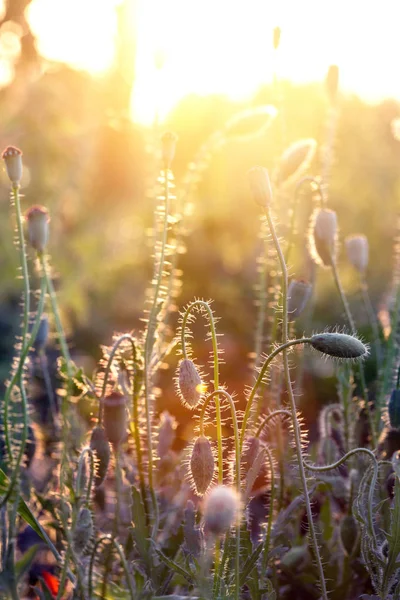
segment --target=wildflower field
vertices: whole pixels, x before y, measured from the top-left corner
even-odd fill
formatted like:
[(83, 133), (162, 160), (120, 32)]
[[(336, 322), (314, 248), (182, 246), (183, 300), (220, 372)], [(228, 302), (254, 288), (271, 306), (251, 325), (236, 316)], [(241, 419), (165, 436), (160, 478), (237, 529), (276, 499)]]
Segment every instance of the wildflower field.
[[(135, 121), (127, 110), (135, 81), (125, 62), (129, 38), (123, 37), (125, 17), (135, 2), (116, 2), (120, 41), (114, 65), (102, 78), (46, 58), (35, 36), (28, 3), (5, 2), (0, 29), (0, 48), (11, 48), (11, 34), (19, 38), (19, 51), (8, 55), (14, 76), (0, 86), (2, 169), (0, 180), (1, 283), (0, 302), (0, 599), (219, 600), (400, 600), (400, 222), (399, 218), (400, 102), (391, 99), (373, 105), (341, 89), (341, 67), (327, 64), (320, 82), (292, 83), (279, 72), (279, 58), (286, 31), (277, 26), (267, 30), (274, 76), (246, 101), (219, 94), (187, 95), (164, 117), (156, 111), (151, 125)], [(156, 70), (164, 67), (157, 54)]]

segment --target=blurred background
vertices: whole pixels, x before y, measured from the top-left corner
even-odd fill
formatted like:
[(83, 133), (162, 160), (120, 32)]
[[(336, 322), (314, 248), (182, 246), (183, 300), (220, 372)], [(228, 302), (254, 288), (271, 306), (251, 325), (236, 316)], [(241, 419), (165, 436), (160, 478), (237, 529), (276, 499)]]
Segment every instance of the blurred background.
[[(400, 81), (398, 74), (400, 4), (395, 0), (381, 2), (343, 1), (179, 0), (0, 0), (0, 146), (17, 145), (24, 153), (23, 205), (46, 204), (52, 216), (50, 250), (64, 318), (76, 361), (84, 365), (90, 376), (100, 355), (100, 344), (109, 344), (114, 331), (140, 331), (145, 293), (152, 274), (152, 230), (160, 157), (158, 137), (165, 130), (174, 130), (180, 136), (173, 168), (178, 188), (201, 145), (237, 111), (269, 103), (279, 110), (262, 137), (230, 141), (213, 156), (195, 194), (186, 249), (178, 264), (183, 270), (183, 288), (177, 303), (180, 308), (195, 297), (213, 298), (225, 357), (221, 380), (240, 394), (252, 378), (248, 354), (253, 351), (256, 315), (254, 286), (257, 282), (257, 258), (261, 251), (259, 212), (248, 191), (247, 170), (257, 163), (272, 169), (286, 147), (300, 138), (315, 138), (319, 146), (309, 173), (320, 175), (322, 149), (326, 143), (330, 106), (324, 82), (329, 65), (338, 64), (340, 75), (335, 142), (328, 205), (338, 212), (341, 238), (354, 232), (368, 235), (371, 251), (368, 279), (375, 308), (385, 304), (390, 285), (399, 190), (400, 143), (393, 134), (393, 121), (400, 116)], [(6, 174), (0, 173), (0, 284), (0, 359), (2, 379), (8, 374), (15, 336), (18, 331), (21, 288)], [(313, 329), (345, 323), (330, 272), (319, 271)], [(309, 368), (307, 420), (315, 420), (317, 403), (332, 401), (336, 393), (332, 367), (314, 362)], [(340, 268), (361, 332), (369, 333), (357, 296), (357, 282), (341, 250)], [(172, 356), (158, 406), (180, 416), (179, 402), (174, 393), (172, 375), (178, 359)], [(298, 236), (291, 275), (304, 275), (304, 235), (311, 208), (310, 198), (304, 198), (303, 227)], [(208, 350), (201, 327), (197, 351), (200, 363), (206, 363)], [(273, 29), (282, 28), (279, 49), (273, 47)], [(275, 207), (278, 217), (288, 213), (283, 205)]]

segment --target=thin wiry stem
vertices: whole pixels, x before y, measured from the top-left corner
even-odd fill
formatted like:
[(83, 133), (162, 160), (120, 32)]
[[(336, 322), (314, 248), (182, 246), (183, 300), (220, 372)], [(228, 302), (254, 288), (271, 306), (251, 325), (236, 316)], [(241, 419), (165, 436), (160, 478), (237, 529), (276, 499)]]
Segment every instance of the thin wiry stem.
[(93, 594), (93, 576), (94, 562), (99, 546), (108, 542), (115, 548), (120, 558), (127, 582), (130, 596), (131, 600), (135, 600), (136, 597), (129, 571), (127, 562), (123, 548), (108, 534), (101, 537), (95, 544), (90, 558), (89, 570), (88, 585), (89, 598), (92, 598)]

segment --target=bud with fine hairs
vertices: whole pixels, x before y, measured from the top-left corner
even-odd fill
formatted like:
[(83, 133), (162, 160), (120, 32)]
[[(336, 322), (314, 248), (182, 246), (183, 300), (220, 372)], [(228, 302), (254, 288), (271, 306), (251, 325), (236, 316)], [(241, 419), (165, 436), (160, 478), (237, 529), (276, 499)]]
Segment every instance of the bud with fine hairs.
[(351, 264), (360, 274), (364, 274), (368, 266), (369, 258), (369, 247), (368, 240), (365, 235), (352, 235), (345, 238), (345, 245), (348, 259)]
[(103, 419), (106, 436), (109, 442), (116, 448), (125, 440), (127, 426), (126, 403), (126, 397), (122, 394), (116, 391), (114, 391), (103, 399)]
[(175, 133), (171, 132), (167, 132), (162, 135), (161, 139), (162, 145), (162, 153), (163, 163), (166, 169), (170, 168), (174, 158), (176, 149), (176, 145), (178, 137)]
[(179, 366), (179, 371), (177, 381), (177, 385), (178, 391), (183, 402), (188, 408), (195, 408), (198, 404), (200, 402), (203, 389), (202, 381), (199, 373), (193, 361), (189, 359), (183, 359)]
[(281, 32), (281, 30), (279, 26), (276, 26), (273, 30), (273, 46), (275, 50), (277, 50), (279, 46), (280, 42)]
[(227, 486), (219, 485), (212, 489), (205, 499), (203, 508), (205, 528), (207, 531), (215, 535), (221, 535), (227, 532), (236, 523), (239, 516), (240, 504), (240, 500), (235, 490)]
[(28, 241), (31, 247), (39, 253), (43, 253), (48, 243), (50, 218), (47, 210), (44, 206), (34, 205), (25, 214), (25, 219)]
[(83, 553), (90, 543), (94, 530), (92, 512), (87, 508), (81, 508), (78, 514), (76, 521), (75, 528), (73, 532), (72, 544), (75, 552), (79, 555), (83, 554)]
[(278, 185), (289, 185), (295, 182), (309, 167), (315, 155), (317, 147), (316, 139), (308, 138), (299, 140), (290, 145), (283, 153), (278, 163), (276, 178)]
[(336, 100), (337, 96), (339, 80), (339, 69), (337, 65), (330, 65), (328, 69), (325, 81), (325, 86), (327, 94), (332, 103)]
[(22, 156), (22, 151), (14, 146), (9, 146), (2, 152), (2, 157), (5, 163), (6, 171), (9, 178), (13, 186), (17, 186), (21, 183), (23, 169)]
[(110, 448), (104, 427), (97, 426), (93, 429), (90, 441), (90, 449), (94, 452), (95, 462), (95, 486), (97, 487), (102, 484), (106, 476), (110, 460)]
[(196, 439), (192, 449), (190, 460), (190, 470), (193, 484), (198, 495), (203, 495), (209, 487), (213, 478), (215, 465), (214, 453), (209, 439), (202, 435)]
[(334, 357), (344, 359), (361, 359), (366, 357), (369, 352), (368, 347), (360, 340), (356, 336), (335, 332), (324, 332), (326, 333), (314, 334), (310, 339), (310, 343), (313, 348), (324, 354)]
[(291, 321), (297, 319), (302, 313), (311, 297), (313, 288), (311, 284), (304, 280), (300, 280), (292, 279), (289, 285), (288, 292), (288, 315)]
[(313, 259), (319, 264), (327, 267), (331, 266), (336, 259), (337, 247), (337, 217), (335, 212), (329, 209), (317, 209), (312, 216), (309, 239), (310, 241), (310, 249)]
[(255, 202), (264, 209), (266, 209), (270, 206), (272, 199), (272, 191), (271, 184), (267, 168), (259, 166), (254, 166), (248, 173), (249, 183)]

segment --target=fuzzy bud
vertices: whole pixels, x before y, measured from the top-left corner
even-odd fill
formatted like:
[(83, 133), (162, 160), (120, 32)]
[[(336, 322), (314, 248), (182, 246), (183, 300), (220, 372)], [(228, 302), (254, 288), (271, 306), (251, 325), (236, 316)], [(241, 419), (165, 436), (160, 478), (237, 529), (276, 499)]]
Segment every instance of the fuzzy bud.
[(288, 292), (288, 312), (290, 320), (294, 320), (299, 317), (304, 310), (312, 294), (312, 285), (304, 280), (298, 280), (292, 279), (289, 285)]
[(339, 69), (337, 65), (330, 65), (328, 69), (325, 81), (325, 85), (326, 91), (331, 102), (335, 101), (337, 96), (339, 80)]
[(352, 266), (363, 275), (368, 267), (369, 257), (369, 248), (368, 239), (363, 235), (352, 235), (354, 236), (349, 236), (345, 239), (345, 243), (348, 259)]
[(203, 495), (207, 490), (212, 480), (214, 472), (214, 456), (209, 439), (204, 436), (200, 436), (196, 440), (193, 446), (190, 462), (190, 467), (193, 480), (198, 495)]
[(91, 511), (87, 508), (81, 508), (78, 514), (72, 540), (74, 551), (79, 555), (83, 554), (83, 553), (88, 546), (92, 537), (94, 528), (93, 525), (93, 520)]
[(102, 484), (106, 476), (110, 460), (110, 448), (106, 433), (103, 427), (96, 426), (92, 432), (90, 443), (90, 447), (95, 454), (96, 464), (95, 486), (97, 487)]
[(14, 186), (18, 186), (20, 184), (22, 177), (23, 166), (22, 161), (22, 152), (17, 148), (12, 146), (8, 146), (2, 153), (2, 157), (5, 163), (6, 171), (9, 178), (11, 182)]
[(114, 447), (118, 447), (124, 440), (126, 436), (127, 421), (126, 410), (126, 399), (124, 395), (118, 392), (114, 391), (103, 399), (103, 418), (104, 426), (107, 438)]
[(211, 490), (207, 496), (204, 503), (204, 513), (205, 529), (215, 535), (220, 535), (226, 533), (237, 520), (240, 507), (240, 502), (239, 498), (234, 490), (227, 486), (219, 485)]
[(167, 132), (162, 135), (161, 139), (162, 145), (162, 155), (164, 167), (168, 169), (170, 168), (174, 158), (176, 149), (176, 145), (178, 137), (175, 133), (171, 132)]
[(178, 386), (181, 397), (185, 404), (186, 405), (191, 408), (195, 408), (200, 401), (202, 390), (202, 383), (201, 378), (193, 361), (189, 359), (183, 359), (179, 365)]
[(317, 147), (317, 143), (313, 138), (299, 140), (292, 144), (285, 150), (280, 159), (277, 172), (277, 182), (279, 185), (284, 184), (288, 184), (294, 182), (304, 171), (308, 169), (314, 157)]
[(388, 405), (388, 410), (390, 425), (393, 429), (400, 429), (400, 389), (394, 389), (391, 394)]
[(272, 199), (272, 192), (270, 180), (267, 168), (259, 166), (254, 166), (248, 173), (250, 187), (255, 201), (258, 205), (265, 209), (270, 206)]
[(273, 29), (273, 47), (276, 51), (278, 48), (280, 43), (281, 31), (280, 26), (279, 28), (278, 26)]
[(46, 208), (42, 206), (37, 205), (30, 208), (25, 215), (25, 221), (27, 225), (27, 235), (29, 244), (38, 252), (42, 253), (47, 245), (49, 234), (49, 220), (50, 222), (49, 214)]
[(340, 333), (327, 333), (316, 334), (311, 337), (310, 345), (320, 352), (330, 356), (345, 359), (354, 359), (366, 357), (368, 354), (368, 349), (366, 345), (357, 338), (351, 335)]
[(313, 216), (311, 246), (314, 259), (319, 264), (326, 266), (331, 266), (333, 261), (336, 259), (337, 241), (337, 217), (334, 211), (327, 209), (318, 209)]
[(161, 459), (167, 454), (171, 447), (175, 439), (176, 435), (175, 431), (177, 426), (176, 420), (170, 415), (168, 411), (164, 411), (160, 416), (160, 423), (158, 441), (158, 454)]
[(345, 551), (346, 555), (350, 556), (354, 550), (357, 544), (359, 533), (359, 531), (356, 519), (351, 515), (346, 515), (342, 520), (340, 524), (340, 537), (343, 547)]

